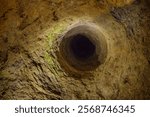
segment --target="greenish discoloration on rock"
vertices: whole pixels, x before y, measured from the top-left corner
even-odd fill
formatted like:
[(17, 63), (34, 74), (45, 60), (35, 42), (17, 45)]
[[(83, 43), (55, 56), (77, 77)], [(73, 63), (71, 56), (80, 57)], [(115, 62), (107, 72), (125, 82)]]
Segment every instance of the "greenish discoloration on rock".
[(53, 26), (52, 27), (49, 31), (49, 33), (47, 35), (47, 41), (46, 45), (47, 49), (47, 52), (46, 52), (44, 57), (46, 62), (48, 62), (49, 65), (54, 65), (54, 61), (52, 55), (51, 57), (50, 53), (53, 53), (54, 49), (52, 48), (54, 48), (53, 44), (55, 40), (57, 40), (58, 37), (63, 34), (68, 25), (68, 23), (66, 22), (61, 22), (61, 21), (57, 23)]
[(51, 47), (52, 44), (54, 40), (55, 40), (59, 37), (58, 36), (62, 35), (65, 30), (66, 28), (67, 30), (68, 23), (66, 22), (59, 22), (53, 26), (50, 30), (50, 33), (48, 35), (49, 46)]
[(53, 65), (54, 64), (53, 59), (46, 51), (46, 53), (44, 57), (46, 61), (47, 62), (49, 63), (47, 64)]
[(59, 22), (58, 22), (52, 26), (52, 27), (49, 31), (47, 35), (47, 42), (46, 44), (47, 50), (44, 57), (45, 60), (49, 65), (50, 66), (52, 71), (50, 72), (52, 72), (56, 75), (59, 75), (56, 73), (56, 69), (59, 69), (60, 67), (56, 60), (57, 60), (56, 56), (54, 55), (57, 53), (53, 52), (57, 50), (57, 44), (55, 43), (57, 40), (59, 38), (64, 34), (67, 29), (69, 25), (69, 23), (65, 21), (61, 21)]

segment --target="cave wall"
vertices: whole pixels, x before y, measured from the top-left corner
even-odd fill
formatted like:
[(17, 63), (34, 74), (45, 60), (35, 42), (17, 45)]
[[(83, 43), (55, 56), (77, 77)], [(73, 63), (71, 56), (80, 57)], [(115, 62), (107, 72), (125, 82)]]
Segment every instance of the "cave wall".
[[(0, 99), (150, 99), (150, 23), (150, 4), (148, 0), (68, 0), (4, 0), (0, 0)], [(84, 25), (82, 24), (97, 27), (98, 35), (102, 34), (107, 46), (107, 49), (105, 61), (94, 70), (87, 71), (77, 70), (70, 66), (65, 59), (60, 56), (61, 52), (59, 47), (59, 43), (69, 30), (77, 26)]]

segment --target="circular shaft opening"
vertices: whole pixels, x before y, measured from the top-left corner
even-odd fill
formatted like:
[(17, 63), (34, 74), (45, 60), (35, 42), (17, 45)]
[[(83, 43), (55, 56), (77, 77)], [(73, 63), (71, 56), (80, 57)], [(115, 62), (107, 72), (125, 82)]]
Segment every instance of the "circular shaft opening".
[(81, 25), (74, 27), (67, 32), (65, 34), (60, 40), (59, 47), (58, 60), (65, 69), (69, 71), (71, 70), (72, 71), (92, 71), (96, 69), (99, 65), (103, 63), (106, 57), (107, 48), (104, 37), (96, 26), (86, 25)]

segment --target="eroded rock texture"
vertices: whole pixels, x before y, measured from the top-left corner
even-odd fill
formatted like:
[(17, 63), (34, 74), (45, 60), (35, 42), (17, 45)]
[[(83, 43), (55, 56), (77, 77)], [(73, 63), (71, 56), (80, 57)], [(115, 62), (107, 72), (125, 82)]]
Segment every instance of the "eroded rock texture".
[(0, 99), (150, 99), (150, 4), (149, 0), (0, 0)]

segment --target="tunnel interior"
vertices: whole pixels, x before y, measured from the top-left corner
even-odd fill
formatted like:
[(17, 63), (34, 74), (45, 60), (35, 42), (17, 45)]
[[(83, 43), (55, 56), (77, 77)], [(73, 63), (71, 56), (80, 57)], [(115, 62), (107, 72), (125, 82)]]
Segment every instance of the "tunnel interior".
[(69, 44), (70, 48), (70, 49), (74, 57), (80, 60), (85, 60), (94, 55), (96, 48), (96, 46), (91, 42), (89, 38), (81, 34), (80, 34), (73, 36), (73, 37), (70, 41), (70, 46)]
[[(107, 48), (106, 45), (105, 40), (101, 34), (98, 29), (95, 28), (95, 26), (91, 26), (90, 24), (79, 24), (79, 25), (74, 27), (69, 30), (64, 35), (60, 40), (61, 40), (59, 46), (59, 54), (58, 58), (61, 58), (60, 63), (61, 65), (65, 67), (68, 65), (69, 67), (69, 69), (75, 69), (79, 71), (91, 71), (95, 70), (98, 66), (104, 62), (105, 56), (108, 53), (106, 52)], [(65, 63), (67, 64), (64, 64)]]

